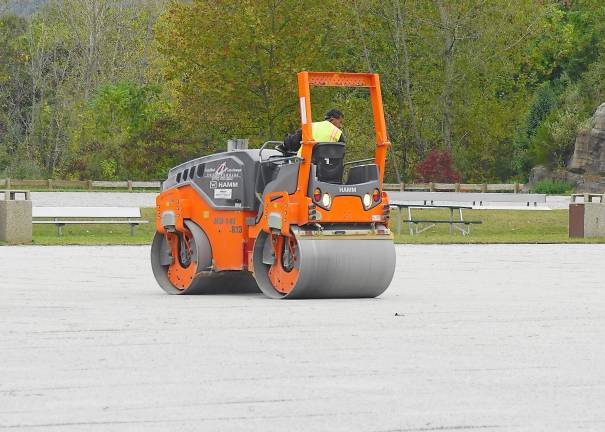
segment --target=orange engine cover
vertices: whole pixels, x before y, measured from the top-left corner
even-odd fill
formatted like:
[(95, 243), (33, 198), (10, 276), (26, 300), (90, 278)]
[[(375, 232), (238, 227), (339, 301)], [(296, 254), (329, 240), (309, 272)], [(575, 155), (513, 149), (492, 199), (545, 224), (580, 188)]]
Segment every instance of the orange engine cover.
[(235, 211), (213, 209), (204, 200), (191, 186), (186, 185), (179, 188), (171, 189), (161, 193), (156, 199), (156, 223), (157, 231), (162, 233), (166, 232), (162, 222), (162, 214), (167, 211), (174, 212), (176, 219), (175, 228), (179, 231), (187, 230), (183, 226), (183, 219), (191, 219), (204, 231), (210, 242), (212, 250), (213, 266), (213, 271), (234, 270), (247, 270), (249, 255), (253, 247), (249, 244), (247, 218), (253, 218), (257, 215), (254, 211), (233, 210)]

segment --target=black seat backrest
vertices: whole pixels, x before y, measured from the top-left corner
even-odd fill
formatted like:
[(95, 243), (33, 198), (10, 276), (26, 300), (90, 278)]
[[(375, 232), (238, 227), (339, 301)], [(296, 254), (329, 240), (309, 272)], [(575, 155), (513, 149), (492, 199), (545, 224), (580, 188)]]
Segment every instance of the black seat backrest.
[(344, 160), (345, 150), (344, 143), (320, 142), (315, 144), (313, 149), (312, 162), (317, 167), (316, 172), (319, 181), (338, 184), (342, 184), (342, 180), (344, 168)]
[(346, 184), (349, 185), (365, 183), (371, 181), (378, 180), (378, 169), (377, 165), (373, 164), (367, 164), (351, 167), (349, 171)]

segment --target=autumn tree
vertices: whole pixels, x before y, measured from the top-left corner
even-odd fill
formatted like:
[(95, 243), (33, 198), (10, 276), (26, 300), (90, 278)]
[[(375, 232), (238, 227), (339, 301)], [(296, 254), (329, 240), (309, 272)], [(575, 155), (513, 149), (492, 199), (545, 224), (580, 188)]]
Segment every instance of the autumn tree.
[(466, 178), (478, 180), (510, 175), (511, 169), (506, 167), (506, 160), (510, 160), (511, 146), (510, 132), (521, 119), (531, 90), (528, 85), (532, 78), (526, 70), (529, 43), (539, 35), (546, 6), (527, 0), (519, 0), (504, 4), (479, 0), (464, 0), (455, 2), (399, 0), (375, 1), (355, 2), (349, 21), (362, 23), (362, 31), (352, 28), (349, 35), (355, 42), (352, 52), (358, 63), (382, 75), (389, 131), (403, 169), (411, 178), (417, 161), (433, 148), (451, 149), (456, 164)]
[(181, 2), (173, 3), (158, 25), (158, 39), (160, 50), (165, 58), (164, 75), (174, 92), (180, 115), (209, 136), (252, 136), (261, 140), (282, 138), (285, 133), (298, 126), (296, 73), (302, 70), (328, 69), (332, 58), (329, 48), (331, 44), (330, 6), (324, 1), (266, 0), (222, 0), (216, 1), (198, 0), (190, 3)]

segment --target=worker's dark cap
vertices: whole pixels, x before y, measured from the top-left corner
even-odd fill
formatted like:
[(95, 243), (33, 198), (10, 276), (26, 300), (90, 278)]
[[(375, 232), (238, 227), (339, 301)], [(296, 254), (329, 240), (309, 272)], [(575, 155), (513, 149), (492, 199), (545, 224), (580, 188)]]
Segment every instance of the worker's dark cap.
[(334, 118), (338, 119), (343, 118), (343, 113), (339, 110), (335, 109), (331, 109), (331, 110), (327, 112), (325, 116), (325, 120), (328, 120)]

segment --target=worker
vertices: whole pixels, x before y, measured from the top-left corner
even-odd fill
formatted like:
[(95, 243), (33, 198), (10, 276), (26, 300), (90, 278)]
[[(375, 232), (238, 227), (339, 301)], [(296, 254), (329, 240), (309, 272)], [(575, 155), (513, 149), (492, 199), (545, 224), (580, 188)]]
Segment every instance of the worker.
[[(344, 122), (344, 116), (342, 112), (336, 109), (332, 109), (326, 113), (324, 121), (312, 123), (312, 131), (313, 139), (317, 142), (345, 142), (345, 138), (342, 130)], [(302, 139), (302, 130), (300, 129), (293, 134), (288, 136), (284, 139), (283, 149), (287, 152), (292, 153), (296, 152), (299, 157), (302, 151), (302, 147), (301, 143)]]

